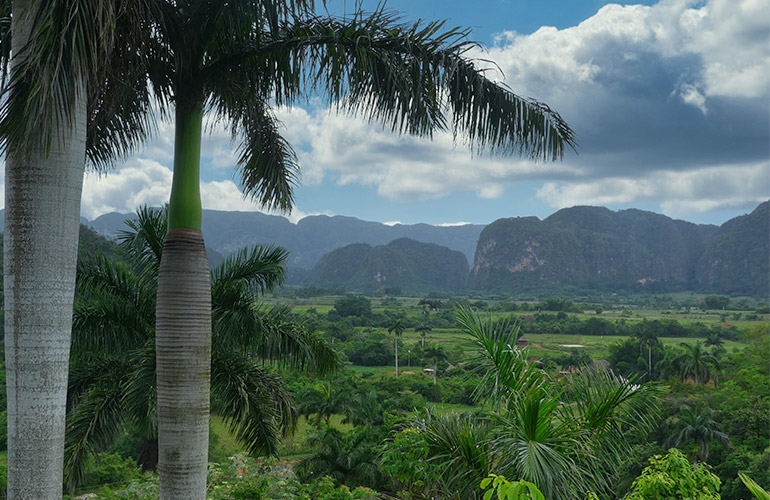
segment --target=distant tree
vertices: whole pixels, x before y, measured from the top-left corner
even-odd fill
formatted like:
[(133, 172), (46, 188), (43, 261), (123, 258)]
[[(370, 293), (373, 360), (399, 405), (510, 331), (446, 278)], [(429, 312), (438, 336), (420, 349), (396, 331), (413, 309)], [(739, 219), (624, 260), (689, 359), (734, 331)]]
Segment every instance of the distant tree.
[(650, 458), (650, 464), (634, 482), (631, 491), (623, 500), (646, 500), (655, 499), (678, 500), (719, 500), (720, 479), (710, 471), (707, 464), (691, 464), (687, 458), (678, 450), (672, 449), (664, 456), (657, 455)]
[(403, 323), (403, 320), (399, 318), (388, 328), (388, 332), (395, 336), (395, 376), (398, 377), (398, 345), (399, 339), (405, 330), (405, 327)]
[(647, 348), (647, 364), (648, 380), (653, 380), (652, 351), (654, 347), (663, 347), (656, 333), (651, 329), (643, 329), (634, 335), (639, 341), (640, 349)]
[(431, 361), (433, 365), (433, 382), (435, 386), (437, 382), (438, 362), (447, 360), (447, 355), (442, 345), (434, 344), (430, 344), (424, 351), (424, 358)]
[(320, 426), (322, 420), (328, 428), (330, 424), (330, 419), (333, 414), (345, 414), (350, 408), (348, 393), (334, 386), (329, 382), (323, 382), (303, 392), (299, 397), (300, 401), (298, 409), (299, 415), (305, 416), (309, 422), (314, 415), (312, 421), (316, 426)]
[(382, 401), (382, 396), (375, 391), (369, 391), (355, 395), (346, 406), (345, 411), (345, 421), (357, 426), (378, 426), (384, 424), (385, 413)]
[(415, 333), (419, 333), (421, 336), (421, 348), (424, 349), (424, 344), (426, 335), (430, 333), (433, 329), (431, 327), (425, 324), (421, 324), (414, 329)]
[(344, 434), (335, 428), (326, 426), (309, 435), (309, 441), (314, 445), (315, 453), (311, 456), (301, 461), (297, 468), (298, 475), (303, 480), (319, 477), (327, 476), (342, 484), (350, 486), (359, 485), (375, 486), (382, 482), (382, 474), (377, 466), (378, 459), (373, 440), (379, 442), (383, 437), (376, 432), (377, 427), (364, 427)]
[(716, 358), (705, 350), (703, 342), (699, 341), (693, 344), (683, 342), (679, 344), (685, 351), (673, 360), (674, 366), (678, 366), (680, 377), (684, 380), (692, 377), (696, 385), (703, 383), (707, 383), (712, 377), (714, 370), (718, 370), (719, 364)]
[(365, 297), (349, 294), (335, 300), (334, 309), (341, 317), (354, 316), (367, 316), (371, 315), (371, 300)]
[(419, 306), (422, 306), (427, 309), (434, 310), (438, 310), (444, 308), (444, 303), (440, 299), (434, 298), (422, 298), (418, 303)]
[(556, 362), (565, 368), (580, 368), (589, 364), (592, 362), (590, 355), (583, 350), (575, 349), (571, 349), (570, 354), (557, 358)]
[(684, 404), (680, 409), (680, 414), (669, 419), (668, 423), (674, 432), (667, 440), (667, 446), (679, 447), (683, 443), (694, 442), (698, 447), (697, 457), (699, 461), (707, 461), (709, 454), (709, 447), (711, 442), (718, 441), (725, 445), (729, 444), (729, 438), (727, 434), (721, 431), (721, 425), (712, 418), (712, 412), (708, 407), (699, 412)]
[(704, 309), (710, 309), (712, 310), (723, 309), (731, 303), (729, 297), (721, 295), (710, 295), (703, 298), (703, 303)]

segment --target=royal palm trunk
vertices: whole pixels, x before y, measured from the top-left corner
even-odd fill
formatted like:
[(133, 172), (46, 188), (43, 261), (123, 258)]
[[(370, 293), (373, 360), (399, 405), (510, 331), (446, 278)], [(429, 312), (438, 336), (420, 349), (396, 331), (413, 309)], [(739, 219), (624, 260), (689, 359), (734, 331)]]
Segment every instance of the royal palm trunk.
[[(10, 151), (6, 158), (4, 260), (5, 349), (7, 386), (8, 464), (8, 499), (60, 500), (62, 496), (62, 477), (69, 353), (79, 230), (79, 216), (85, 157), (86, 114), (83, 84), (74, 106), (73, 120), (68, 129), (55, 136), (47, 156), (43, 145), (24, 151)], [(22, 49), (28, 41), (31, 28), (28, 2), (13, 0), (13, 72), (24, 55)]]
[(156, 307), (156, 354), (158, 406), (158, 435), (161, 500), (205, 500), (208, 452), (211, 345), (211, 293), (209, 269), (200, 225), (201, 213), (199, 178), (202, 102), (187, 98), (187, 94), (181, 92), (177, 95), (174, 173), (169, 209), (169, 228), (166, 238), (159, 271)]

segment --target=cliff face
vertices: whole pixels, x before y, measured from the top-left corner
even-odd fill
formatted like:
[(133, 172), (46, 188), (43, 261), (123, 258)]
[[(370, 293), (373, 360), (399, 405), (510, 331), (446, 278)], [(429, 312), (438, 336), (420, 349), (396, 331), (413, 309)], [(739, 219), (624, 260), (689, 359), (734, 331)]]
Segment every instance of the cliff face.
[[(725, 293), (735, 292), (766, 294), (768, 286), (768, 204), (764, 203), (753, 214), (728, 221), (720, 228), (709, 225), (698, 225), (639, 210), (612, 211), (596, 207), (575, 207), (561, 210), (542, 221), (534, 217), (502, 219), (490, 224), (481, 234), (469, 282), (470, 288), (512, 291), (540, 291), (568, 287), (593, 290), (610, 290), (623, 289), (659, 292), (687, 289)], [(749, 283), (742, 275), (752, 268), (762, 275)]]
[(439, 290), (458, 290), (465, 286), (468, 273), (468, 262), (463, 254), (435, 244), (422, 243), (406, 238), (401, 238), (388, 244), (373, 247), (367, 244), (353, 244), (333, 251), (322, 257), (318, 263), (304, 278), (305, 284), (319, 285), (328, 288), (343, 287), (348, 290), (368, 292), (384, 287), (400, 287), (406, 290), (418, 291)]
[(723, 293), (745, 293), (755, 295), (770, 295), (770, 263), (770, 202), (764, 202), (750, 214), (732, 219), (721, 226), (712, 243), (704, 252), (698, 261), (696, 272), (696, 278), (699, 284), (711, 290), (717, 290)]

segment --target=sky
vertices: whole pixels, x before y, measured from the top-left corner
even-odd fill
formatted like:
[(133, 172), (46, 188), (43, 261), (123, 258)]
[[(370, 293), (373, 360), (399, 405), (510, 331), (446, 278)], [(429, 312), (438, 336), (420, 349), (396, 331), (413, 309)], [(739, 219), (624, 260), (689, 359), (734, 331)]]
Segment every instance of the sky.
[[(295, 190), (296, 205), (289, 217), (293, 222), (312, 214), (346, 215), (385, 223), (486, 224), (499, 218), (533, 215), (544, 218), (559, 209), (576, 205), (606, 206), (614, 210), (636, 207), (699, 223), (717, 224), (748, 212), (770, 197), (770, 0), (667, 0), (639, 3), (611, 3), (594, 0), (484, 0), (456, 2), (443, 0), (390, 0), (386, 7), (401, 12), (404, 21), (447, 19), (446, 27), (471, 27), (470, 39), (480, 45), (466, 54), (519, 95), (543, 101), (561, 114), (575, 131), (580, 146), (561, 161), (546, 163), (517, 158), (473, 154), (448, 134), (437, 134), (432, 140), (396, 135), (378, 125), (331, 111), (323, 101), (312, 100), (302, 107), (275, 110), (283, 125), (282, 134), (293, 144), (302, 166), (301, 183)], [(162, 123), (157, 134), (138, 153), (107, 174), (86, 176), (81, 213), (89, 219), (110, 211), (131, 212), (140, 204), (160, 205), (169, 198), (173, 144), (173, 123)], [(203, 139), (202, 192), (204, 209), (255, 211), (261, 208), (242, 197), (233, 176), (235, 157), (228, 132), (216, 127)], [(334, 14), (352, 11), (353, 1), (327, 0), (327, 8)], [(363, 9), (374, 9), (378, 2), (366, 0)]]

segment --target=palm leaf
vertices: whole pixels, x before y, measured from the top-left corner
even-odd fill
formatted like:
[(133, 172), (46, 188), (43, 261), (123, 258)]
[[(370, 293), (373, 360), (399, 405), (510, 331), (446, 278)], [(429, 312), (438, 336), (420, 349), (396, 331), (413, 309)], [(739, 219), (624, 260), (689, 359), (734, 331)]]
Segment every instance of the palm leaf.
[(229, 428), (246, 447), (250, 453), (257, 455), (276, 455), (281, 433), (289, 433), (296, 425), (297, 415), (290, 393), (286, 390), (279, 376), (262, 369), (246, 358), (234, 353), (225, 354), (215, 351), (212, 357), (211, 383), (212, 393), (216, 395), (214, 410), (223, 417)]
[(461, 135), (479, 148), (502, 154), (517, 153), (546, 160), (561, 158), (565, 148), (575, 146), (574, 134), (558, 114), (542, 103), (517, 96), (507, 88), (489, 79), (464, 55), (475, 45), (465, 40), (468, 32), (457, 28), (444, 31), (443, 23), (403, 24), (397, 15), (380, 9), (370, 15), (357, 14), (343, 19), (312, 17), (298, 19), (260, 37), (243, 43), (229, 54), (213, 59), (203, 71), (203, 78), (219, 89), (232, 82), (232, 75), (249, 75), (250, 80), (242, 83), (243, 88), (274, 89), (276, 104), (291, 104), (311, 92), (321, 92), (342, 109), (391, 125), (393, 131), (429, 136), (436, 130), (447, 129), (447, 112), (455, 135)]
[(470, 336), (476, 356), (469, 361), (482, 377), (473, 395), (477, 400), (488, 399), (497, 404), (513, 400), (530, 389), (542, 386), (545, 382), (545, 373), (534, 364), (528, 363), (524, 351), (516, 348), (515, 344), (518, 337), (518, 327), (510, 328), (504, 323), (495, 323), (490, 316), (483, 320), (478, 314), (460, 306), (456, 312), (456, 319), (461, 328)]

